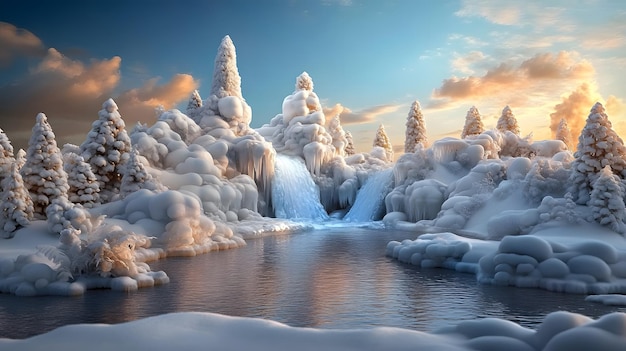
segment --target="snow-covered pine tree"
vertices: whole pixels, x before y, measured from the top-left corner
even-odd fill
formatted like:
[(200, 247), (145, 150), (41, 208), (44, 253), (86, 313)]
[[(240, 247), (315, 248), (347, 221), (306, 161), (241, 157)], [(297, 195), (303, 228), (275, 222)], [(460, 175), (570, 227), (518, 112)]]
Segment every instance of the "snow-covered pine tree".
[(300, 90), (302, 90), (313, 91), (314, 87), (314, 84), (312, 79), (308, 73), (306, 72), (301, 72), (303, 73), (299, 75), (296, 80), (295, 89), (296, 92)]
[(243, 99), (241, 88), (241, 78), (238, 72), (236, 57), (236, 50), (233, 42), (228, 34), (222, 40), (217, 53), (214, 64), (214, 69), (212, 85), (210, 95), (214, 95), (220, 98), (230, 96), (234, 96)]
[(33, 218), (33, 203), (28, 191), (24, 185), (23, 180), (19, 172), (17, 163), (13, 163), (9, 168), (7, 175), (3, 179), (0, 184), (2, 188), (2, 192), (0, 198), (0, 230), (2, 230), (4, 238), (10, 238), (14, 236), (14, 232), (19, 228), (27, 226)]
[(14, 150), (8, 137), (4, 131), (0, 128), (0, 182), (4, 176), (8, 174), (11, 166), (15, 161), (14, 154)]
[(337, 155), (341, 156), (345, 156), (345, 149), (348, 142), (346, 138), (346, 133), (341, 125), (339, 115), (334, 116), (329, 123), (328, 132), (332, 138), (332, 143), (335, 148)]
[(186, 110), (186, 115), (193, 120), (198, 124), (200, 123), (201, 117), (198, 110), (203, 106), (203, 102), (199, 93), (198, 90), (194, 90), (190, 96)]
[(356, 152), (354, 146), (353, 136), (352, 135), (350, 131), (346, 131), (345, 135), (346, 139), (346, 143), (347, 141), (344, 151), (346, 156), (350, 156), (355, 154)]
[(99, 119), (94, 122), (86, 140), (80, 146), (81, 155), (85, 161), (90, 164), (93, 172), (99, 181), (100, 193), (100, 199), (102, 203), (106, 203), (115, 200), (120, 187), (122, 175), (121, 166), (125, 161), (131, 148), (131, 144), (130, 139), (125, 129), (125, 124), (113, 99), (109, 99), (102, 104), (103, 109), (98, 112)]
[(163, 185), (156, 180), (150, 173), (148, 173), (144, 165), (139, 158), (140, 157), (138, 151), (134, 148), (132, 148), (129, 159), (126, 162), (123, 169), (124, 173), (121, 182), (120, 193), (120, 197), (123, 198), (141, 189), (147, 189), (153, 191), (161, 191), (165, 189)]
[(509, 131), (516, 135), (520, 134), (519, 126), (517, 120), (512, 112), (511, 108), (507, 105), (502, 111), (502, 113), (498, 120), (497, 124), (496, 129), (502, 133)]
[(484, 132), (484, 127), (481, 116), (478, 110), (474, 105), (468, 111), (466, 115), (464, 127), (461, 136), (462, 140), (463, 139), (469, 136), (478, 135)]
[(587, 204), (590, 199), (593, 184), (604, 167), (610, 166), (613, 173), (619, 177), (622, 181), (626, 178), (626, 148), (622, 140), (614, 130), (602, 104), (597, 102), (591, 110), (584, 127), (579, 136), (577, 150), (574, 154), (575, 158), (571, 165), (572, 172), (570, 176), (570, 191), (574, 201), (578, 204)]
[(600, 172), (598, 177), (592, 184), (593, 189), (590, 194), (589, 207), (591, 207), (593, 221), (594, 220), (601, 225), (610, 227), (613, 230), (622, 234), (626, 233), (626, 223), (623, 222), (626, 218), (626, 207), (624, 203), (624, 199), (625, 189), (619, 177), (612, 172), (610, 165), (606, 165)]
[(559, 122), (556, 132), (555, 137), (556, 140), (560, 140), (564, 142), (570, 149), (571, 145), (571, 132), (568, 126), (567, 122), (565, 118), (562, 118)]
[(36, 122), (33, 128), (26, 155), (26, 161), (20, 171), (25, 185), (29, 192), (33, 203), (35, 217), (45, 219), (46, 208), (54, 199), (62, 196), (66, 196), (69, 186), (67, 182), (67, 175), (63, 168), (63, 164), (62, 155), (57, 145), (54, 134), (45, 114), (39, 113), (36, 118)]
[(394, 155), (393, 151), (393, 147), (388, 136), (386, 132), (383, 124), (380, 124), (377, 130), (375, 138), (373, 144), (374, 147), (382, 147), (385, 151), (387, 159), (390, 163), (393, 159)]
[(73, 152), (64, 154), (64, 168), (68, 176), (68, 182), (69, 186), (68, 197), (69, 201), (75, 204), (79, 204), (87, 208), (91, 208), (100, 203), (99, 192), (100, 192), (99, 183), (89, 164), (84, 161), (83, 157)]
[(422, 144), (422, 146), (426, 146), (427, 141), (426, 130), (423, 116), (419, 102), (416, 99), (412, 104), (407, 117), (406, 127), (405, 136), (406, 134), (405, 143), (405, 153), (413, 153), (416, 149), (418, 144)]

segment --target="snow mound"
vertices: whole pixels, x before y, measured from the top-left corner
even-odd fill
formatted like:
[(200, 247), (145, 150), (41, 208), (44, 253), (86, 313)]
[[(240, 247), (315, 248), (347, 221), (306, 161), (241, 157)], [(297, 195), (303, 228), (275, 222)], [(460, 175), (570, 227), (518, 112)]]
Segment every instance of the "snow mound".
[(458, 351), (465, 350), (510, 350), (521, 351), (544, 350), (556, 351), (601, 350), (621, 350), (626, 348), (626, 313), (612, 313), (594, 320), (579, 314), (564, 312), (555, 312), (548, 315), (537, 330), (528, 329), (506, 320), (492, 318), (461, 322), (457, 325), (442, 329), (434, 333), (427, 333), (398, 328), (380, 327), (364, 329), (335, 330), (291, 327), (277, 322), (253, 318), (231, 317), (209, 313), (179, 312), (113, 325), (94, 325), (86, 324), (65, 326), (42, 335), (21, 340), (0, 339), (0, 347), (24, 350), (55, 349), (67, 348), (69, 343), (75, 349), (105, 350), (116, 349), (136, 349), (165, 350), (178, 349), (189, 350), (208, 345), (219, 345), (220, 350), (317, 350), (413, 350), (417, 349)]

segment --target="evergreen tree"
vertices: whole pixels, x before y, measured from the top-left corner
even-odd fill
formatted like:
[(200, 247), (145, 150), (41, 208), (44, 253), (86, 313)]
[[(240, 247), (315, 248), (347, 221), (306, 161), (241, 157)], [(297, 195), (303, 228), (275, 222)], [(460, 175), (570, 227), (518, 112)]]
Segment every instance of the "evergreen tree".
[(130, 153), (130, 158), (125, 162), (123, 176), (121, 181), (120, 196), (122, 198), (141, 189), (147, 189), (153, 191), (160, 191), (164, 190), (164, 186), (160, 183), (148, 173), (144, 165), (139, 159), (139, 153), (134, 147)]
[(478, 135), (484, 132), (484, 128), (481, 116), (478, 110), (474, 105), (468, 111), (466, 115), (465, 124), (461, 136), (462, 140), (463, 139), (469, 136)]
[(295, 91), (302, 90), (313, 91), (314, 87), (314, 84), (312, 79), (308, 73), (304, 72), (296, 78)]
[(328, 132), (332, 138), (332, 143), (335, 148), (336, 152), (339, 156), (345, 156), (345, 149), (347, 144), (346, 133), (341, 125), (339, 115), (334, 116), (329, 123)]
[(14, 154), (14, 150), (8, 137), (2, 129), (0, 129), (0, 182), (3, 178), (3, 177), (9, 173), (11, 166), (15, 161)]
[(517, 120), (511, 110), (509, 106), (506, 106), (503, 110), (501, 115), (498, 120), (496, 128), (502, 133), (509, 131), (516, 135), (520, 134), (519, 126)]
[(575, 159), (572, 163), (572, 172), (570, 178), (570, 192), (575, 202), (579, 204), (587, 204), (590, 198), (590, 194), (593, 184), (604, 167), (608, 165), (614, 174), (615, 174), (622, 180), (626, 179), (626, 149), (622, 140), (613, 129), (604, 108), (602, 104), (598, 102), (593, 106), (587, 119), (586, 124), (580, 134), (577, 150), (574, 154)]
[(608, 165), (601, 170), (599, 176), (593, 184), (593, 189), (590, 195), (589, 207), (591, 207), (593, 220), (602, 225), (607, 226), (616, 232), (624, 234), (626, 231), (626, 225), (624, 221), (626, 218), (626, 207), (624, 203), (624, 197), (625, 191), (619, 177), (612, 173), (611, 167)]
[(222, 98), (228, 96), (234, 96), (243, 99), (241, 88), (241, 79), (238, 71), (236, 57), (236, 52), (234, 44), (229, 36), (227, 34), (222, 40), (215, 59), (212, 86), (210, 94)]
[(559, 123), (556, 132), (555, 139), (563, 141), (570, 149), (571, 145), (571, 133), (567, 123), (566, 119), (562, 118)]
[(86, 140), (80, 146), (81, 155), (85, 161), (90, 164), (92, 170), (98, 180), (100, 189), (100, 200), (105, 203), (115, 200), (120, 187), (122, 175), (121, 167), (127, 158), (131, 147), (130, 139), (125, 129), (125, 124), (119, 112), (116, 104), (111, 98), (103, 103), (103, 109), (98, 112), (99, 119), (94, 122)]
[(20, 171), (25, 185), (29, 192), (33, 203), (35, 216), (39, 218), (45, 218), (45, 211), (47, 206), (56, 198), (62, 196), (66, 196), (69, 186), (67, 182), (67, 175), (63, 168), (63, 164), (62, 155), (57, 145), (54, 134), (45, 114), (39, 113), (36, 118), (36, 122), (33, 128), (26, 155), (26, 161)]
[(23, 180), (18, 170), (18, 165), (14, 162), (10, 167), (7, 175), (3, 179), (0, 184), (3, 189), (0, 200), (0, 230), (3, 230), (3, 238), (10, 238), (14, 236), (14, 232), (19, 228), (27, 226), (33, 218), (33, 203), (28, 191), (24, 185)]
[(424, 119), (419, 102), (414, 100), (407, 117), (406, 128), (405, 136), (406, 134), (405, 143), (405, 153), (413, 153), (416, 149), (418, 144), (426, 145), (427, 139), (425, 126)]
[(344, 151), (346, 156), (350, 156), (355, 154), (356, 152), (354, 147), (354, 143), (352, 135), (350, 131), (346, 131), (345, 138), (346, 136), (346, 145)]
[(68, 197), (69, 201), (75, 204), (79, 204), (87, 208), (91, 208), (100, 203), (99, 192), (100, 192), (99, 183), (89, 164), (84, 161), (83, 157), (73, 152), (71, 152), (64, 155), (64, 169), (68, 176), (68, 182), (69, 186)]
[(194, 90), (190, 96), (186, 110), (186, 115), (193, 120), (199, 125), (201, 119), (201, 115), (198, 110), (203, 106), (203, 102), (199, 93), (198, 90)]
[(387, 158), (387, 160), (391, 162), (393, 159), (394, 154), (392, 145), (388, 136), (386, 132), (383, 124), (380, 125), (377, 130), (375, 138), (373, 144), (374, 147), (382, 147), (385, 151)]

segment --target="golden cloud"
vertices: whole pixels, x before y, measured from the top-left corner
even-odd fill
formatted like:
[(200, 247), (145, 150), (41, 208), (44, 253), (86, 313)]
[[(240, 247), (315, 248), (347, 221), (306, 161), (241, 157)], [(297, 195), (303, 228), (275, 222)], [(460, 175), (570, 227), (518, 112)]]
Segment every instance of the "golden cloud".
[(377, 117), (397, 111), (402, 106), (393, 104), (377, 105), (357, 111), (352, 111), (351, 109), (340, 104), (336, 104), (332, 107), (328, 108), (324, 108), (324, 113), (327, 119), (329, 119), (339, 115), (341, 123), (345, 125), (352, 124), (360, 124), (371, 123), (375, 121)]

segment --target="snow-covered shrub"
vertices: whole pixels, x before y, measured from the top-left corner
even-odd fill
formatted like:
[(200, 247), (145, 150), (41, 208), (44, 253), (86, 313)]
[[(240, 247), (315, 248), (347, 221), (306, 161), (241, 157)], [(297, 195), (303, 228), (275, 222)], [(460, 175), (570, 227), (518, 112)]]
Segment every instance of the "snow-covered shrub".
[(136, 149), (133, 148), (128, 159), (122, 168), (123, 174), (121, 181), (119, 193), (120, 197), (123, 198), (132, 193), (141, 189), (145, 189), (153, 191), (164, 191), (165, 187), (146, 170), (146, 166), (141, 162), (141, 158)]
[(101, 225), (91, 232), (87, 232), (80, 235), (71, 229), (62, 233), (62, 241), (65, 245), (65, 251), (70, 261), (72, 274), (79, 275), (96, 274), (103, 277), (119, 277), (124, 276), (135, 277), (139, 274), (149, 272), (149, 268), (145, 263), (137, 262), (135, 250), (139, 248), (146, 248), (150, 246), (150, 238), (143, 235), (139, 235), (115, 225)]
[[(65, 229), (69, 229), (73, 228), (85, 233), (91, 231), (94, 225), (92, 222), (90, 213), (81, 205), (72, 203), (65, 197), (59, 197), (52, 201), (52, 203), (46, 208), (47, 223), (48, 227), (51, 232), (60, 234)], [(96, 225), (101, 221), (101, 217), (96, 220)]]
[(186, 115), (182, 113), (176, 109), (171, 109), (173, 110), (164, 111), (157, 120), (167, 123), (172, 131), (176, 133), (180, 136), (181, 140), (188, 144), (194, 141), (197, 137), (201, 135), (202, 131), (199, 125), (193, 120)]
[(523, 186), (523, 193), (526, 199), (532, 204), (539, 204), (545, 196), (561, 197), (567, 192), (567, 181), (570, 174), (569, 170), (561, 162), (540, 158), (536, 158), (524, 179)]

